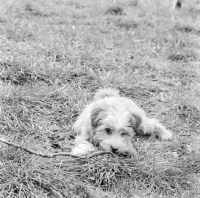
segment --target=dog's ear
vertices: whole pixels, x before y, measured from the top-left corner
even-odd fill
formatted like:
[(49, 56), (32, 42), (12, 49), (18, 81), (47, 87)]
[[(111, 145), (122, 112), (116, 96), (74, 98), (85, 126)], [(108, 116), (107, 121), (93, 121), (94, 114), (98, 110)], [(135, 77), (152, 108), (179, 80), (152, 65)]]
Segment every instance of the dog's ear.
[(101, 124), (101, 122), (105, 116), (104, 111), (105, 113), (105, 110), (101, 108), (97, 108), (93, 109), (93, 110), (91, 114), (91, 124), (93, 128), (95, 128)]
[(130, 119), (131, 125), (136, 133), (136, 134), (140, 133), (140, 129), (139, 131), (142, 120), (139, 116), (135, 114), (131, 114), (131, 118)]

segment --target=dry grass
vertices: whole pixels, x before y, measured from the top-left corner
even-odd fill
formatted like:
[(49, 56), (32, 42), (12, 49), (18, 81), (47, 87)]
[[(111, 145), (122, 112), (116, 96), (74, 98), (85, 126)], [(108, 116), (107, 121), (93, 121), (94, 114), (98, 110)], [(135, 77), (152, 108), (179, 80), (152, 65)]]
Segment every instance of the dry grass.
[(6, 198), (17, 197), (23, 198), (28, 197), (71, 197), (100, 198), (104, 197), (163, 198), (175, 198), (200, 197), (200, 134), (200, 89), (199, 48), (200, 34), (198, 2), (194, 0), (185, 2), (181, 10), (171, 10), (171, 1), (151, 1), (113, 0), (105, 1), (90, 0), (82, 1), (75, 0), (26, 1), (21, 0), (15, 1), (1, 1), (0, 28), (0, 92), (1, 114), (0, 123), (1, 137), (15, 143), (45, 154), (63, 152), (69, 152), (73, 146), (75, 135), (71, 127), (84, 106), (91, 100), (95, 91), (102, 87), (114, 87), (119, 89), (121, 94), (134, 100), (146, 110), (149, 116), (156, 117), (175, 133), (174, 140), (167, 142), (161, 142), (153, 138), (139, 137), (135, 138), (135, 146), (139, 157), (105, 155), (95, 156), (90, 159), (75, 159), (71, 157), (59, 157), (47, 159), (32, 155), (16, 148), (0, 144), (0, 197)]

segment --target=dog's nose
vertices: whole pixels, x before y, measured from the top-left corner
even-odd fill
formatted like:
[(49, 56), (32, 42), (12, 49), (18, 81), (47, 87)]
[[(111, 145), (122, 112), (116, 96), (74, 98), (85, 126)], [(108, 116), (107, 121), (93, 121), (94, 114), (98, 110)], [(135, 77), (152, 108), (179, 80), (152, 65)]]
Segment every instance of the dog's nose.
[(111, 149), (113, 153), (116, 153), (118, 149), (119, 148), (112, 147), (111, 145)]

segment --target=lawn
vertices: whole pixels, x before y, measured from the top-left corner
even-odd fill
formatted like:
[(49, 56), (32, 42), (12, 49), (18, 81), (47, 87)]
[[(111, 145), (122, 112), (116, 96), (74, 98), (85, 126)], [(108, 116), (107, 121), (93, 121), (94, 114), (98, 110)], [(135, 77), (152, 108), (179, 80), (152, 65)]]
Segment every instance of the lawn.
[(162, 142), (154, 137), (135, 137), (134, 143), (138, 156), (129, 156), (125, 157), (109, 154), (95, 155), (90, 158), (77, 159), (70, 156), (59, 156), (47, 158), (28, 153), (24, 150), (0, 142), (0, 198), (46, 198), (142, 198), (200, 198), (200, 24), (200, 4), (197, 0), (185, 1), (182, 8), (178, 10), (172, 9), (172, 0), (57, 0), (10, 0), (6, 1), (0, 0), (0, 102), (1, 106), (0, 129), (0, 138), (10, 142), (32, 150), (37, 153), (49, 155), (62, 152), (69, 153), (74, 145), (75, 134), (72, 129), (72, 125), (86, 104), (91, 101), (96, 90), (105, 87), (111, 87), (119, 89), (121, 95), (132, 99), (146, 111), (149, 117), (155, 117), (174, 133), (174, 140)]

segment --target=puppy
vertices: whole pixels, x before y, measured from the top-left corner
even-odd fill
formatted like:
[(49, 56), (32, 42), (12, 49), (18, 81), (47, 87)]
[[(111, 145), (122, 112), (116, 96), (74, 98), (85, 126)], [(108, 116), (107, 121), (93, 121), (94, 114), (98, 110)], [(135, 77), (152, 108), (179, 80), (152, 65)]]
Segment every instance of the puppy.
[(132, 138), (137, 134), (155, 134), (162, 140), (168, 140), (172, 138), (172, 133), (165, 128), (158, 120), (152, 118), (148, 118), (143, 110), (135, 104), (132, 100), (125, 97), (120, 97), (118, 90), (108, 88), (98, 90), (94, 97), (94, 101), (85, 107), (82, 113), (74, 124), (73, 128), (77, 135), (75, 139), (75, 146), (73, 150), (72, 149), (72, 154), (77, 155), (85, 155), (95, 149), (92, 143), (99, 143), (102, 148), (107, 151), (122, 153), (127, 153), (134, 154), (135, 152), (132, 142)]

